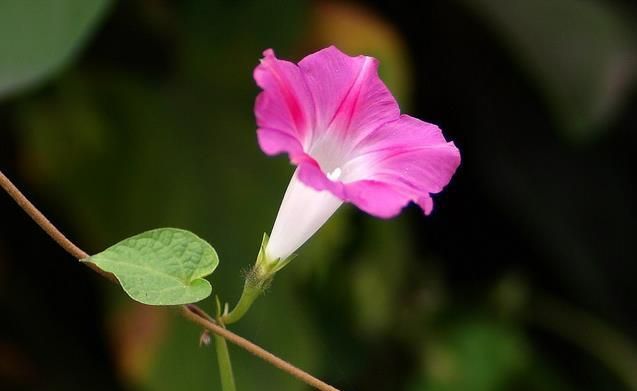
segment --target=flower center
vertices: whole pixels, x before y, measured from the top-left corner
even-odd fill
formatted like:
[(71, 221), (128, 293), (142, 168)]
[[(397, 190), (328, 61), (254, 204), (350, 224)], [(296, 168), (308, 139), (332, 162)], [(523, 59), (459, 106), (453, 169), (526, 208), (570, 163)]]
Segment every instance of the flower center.
[(332, 181), (335, 181), (339, 179), (342, 173), (342, 171), (340, 167), (337, 167), (332, 171), (326, 174), (327, 178)]

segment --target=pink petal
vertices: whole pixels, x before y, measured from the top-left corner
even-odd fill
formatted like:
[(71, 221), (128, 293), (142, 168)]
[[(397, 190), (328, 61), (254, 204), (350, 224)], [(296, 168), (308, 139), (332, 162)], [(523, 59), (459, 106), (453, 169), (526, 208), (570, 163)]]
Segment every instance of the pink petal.
[(405, 207), (411, 200), (409, 196), (398, 191), (389, 184), (372, 180), (363, 180), (350, 183), (344, 185), (348, 201), (354, 204), (363, 211), (380, 218), (390, 218), (399, 214), (403, 207)]
[(424, 196), (422, 197), (416, 201), (418, 205), (419, 205), (426, 215), (428, 215), (432, 212), (433, 208), (433, 201), (431, 197), (429, 196)]
[[(268, 149), (263, 151), (270, 154), (276, 149), (276, 140), (265, 140), (271, 136), (282, 139), (284, 135), (290, 138), (297, 140), (299, 145), (304, 145), (305, 140), (311, 137), (311, 133), (314, 126), (314, 105), (310, 93), (298, 67), (293, 63), (277, 59), (273, 51), (269, 49), (263, 53), (264, 57), (254, 71), (254, 78), (263, 91), (258, 95), (255, 106), (255, 112), (258, 128), (269, 130), (262, 132), (259, 138), (262, 149), (265, 145)], [(279, 147), (280, 151), (286, 150)]]
[(298, 64), (306, 81), (316, 107), (316, 125), (314, 139), (322, 137), (325, 132), (333, 133), (342, 140), (351, 140), (355, 142), (377, 128), (383, 123), (399, 118), (399, 108), (393, 96), (378, 76), (378, 61), (371, 57), (364, 56), (350, 57), (332, 46), (307, 56)]
[(298, 165), (298, 176), (301, 181), (302, 182), (318, 191), (325, 190), (329, 191), (342, 200), (347, 201), (346, 195), (345, 195), (343, 182), (337, 181), (331, 181), (321, 169), (318, 163), (312, 158), (308, 156), (305, 160)]
[(273, 129), (263, 128), (259, 128), (257, 131), (257, 138), (262, 151), (271, 156), (285, 152), (289, 153), (291, 159), (294, 160), (294, 157), (303, 154), (303, 148), (298, 139), (288, 132)]
[(395, 190), (391, 185), (377, 181), (369, 180), (362, 180), (349, 183), (345, 183), (338, 181), (331, 181), (323, 172), (315, 161), (307, 160), (299, 165), (297, 173), (299, 178), (302, 182), (318, 191), (328, 191), (344, 201), (350, 202), (354, 204), (362, 210), (372, 215), (383, 218), (388, 218), (393, 217), (400, 213), (401, 209), (409, 203), (411, 199), (409, 196)]
[[(460, 163), (460, 153), (453, 143), (446, 141), (438, 127), (403, 114), (398, 120), (385, 124), (359, 143), (356, 150), (359, 155), (348, 163), (349, 167), (344, 168), (356, 173), (362, 179), (380, 182), (389, 186), (395, 192), (420, 205), (427, 214), (432, 211), (433, 205), (430, 195), (441, 191), (450, 180)], [(371, 214), (380, 215), (372, 211)]]

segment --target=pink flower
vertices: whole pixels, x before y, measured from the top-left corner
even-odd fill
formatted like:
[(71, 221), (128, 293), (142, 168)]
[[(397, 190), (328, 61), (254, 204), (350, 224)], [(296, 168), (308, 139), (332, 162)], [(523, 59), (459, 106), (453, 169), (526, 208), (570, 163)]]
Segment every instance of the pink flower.
[(258, 128), (257, 133), (261, 149), (268, 155), (287, 153), (297, 168), (285, 195), (265, 251), (269, 260), (286, 259), (316, 232), (343, 202), (350, 202), (371, 215), (383, 218), (395, 217), (411, 200), (417, 204), (429, 215), (434, 205), (430, 194), (439, 193), (448, 182), (460, 163), (460, 153), (452, 142), (447, 142), (437, 126), (400, 113), (398, 104), (377, 74), (378, 60), (367, 56), (349, 57), (332, 46), (305, 57), (297, 64), (277, 59), (272, 49), (264, 51), (264, 57), (254, 71), (254, 79), (263, 90), (257, 98), (255, 108)]

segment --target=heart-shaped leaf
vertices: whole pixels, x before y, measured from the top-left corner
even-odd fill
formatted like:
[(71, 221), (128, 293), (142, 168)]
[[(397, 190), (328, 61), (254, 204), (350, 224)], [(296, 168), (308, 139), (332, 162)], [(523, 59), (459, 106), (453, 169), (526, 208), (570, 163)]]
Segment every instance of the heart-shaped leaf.
[(126, 239), (100, 253), (83, 260), (94, 264), (103, 270), (114, 274), (127, 294), (136, 301), (150, 305), (176, 305), (197, 302), (209, 296), (212, 289), (210, 283), (203, 278), (213, 272), (218, 264), (218, 257), (213, 247), (205, 241), (189, 231), (172, 228), (162, 228), (145, 232)]

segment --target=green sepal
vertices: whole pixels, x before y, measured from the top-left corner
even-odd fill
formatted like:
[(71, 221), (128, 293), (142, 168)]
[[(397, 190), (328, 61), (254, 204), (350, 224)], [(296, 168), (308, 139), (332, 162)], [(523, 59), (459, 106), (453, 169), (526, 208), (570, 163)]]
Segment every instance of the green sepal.
[(269, 237), (267, 233), (264, 233), (262, 241), (255, 265), (255, 277), (262, 280), (271, 280), (275, 274), (289, 264), (291, 260), (297, 257), (297, 254), (293, 254), (285, 259), (275, 258), (277, 259), (268, 259), (265, 250), (269, 241)]

